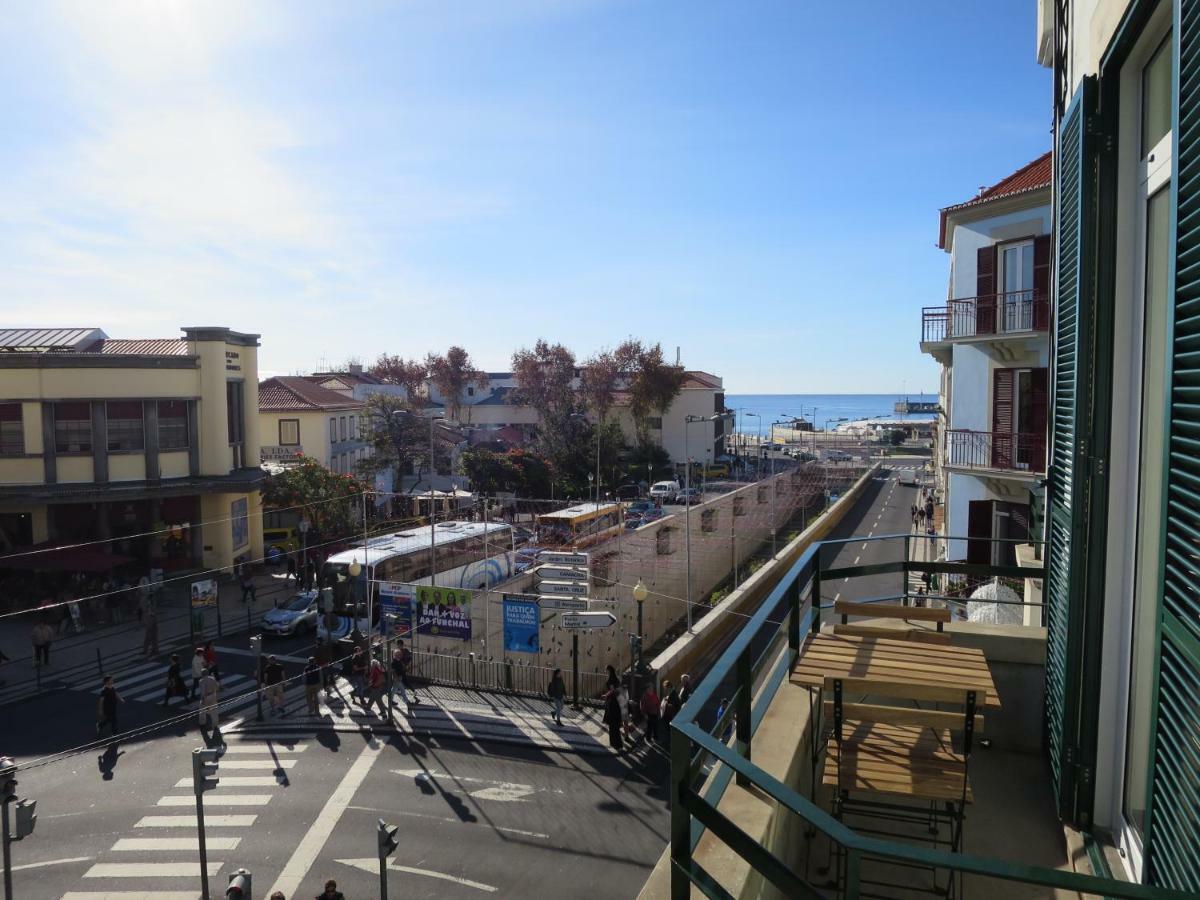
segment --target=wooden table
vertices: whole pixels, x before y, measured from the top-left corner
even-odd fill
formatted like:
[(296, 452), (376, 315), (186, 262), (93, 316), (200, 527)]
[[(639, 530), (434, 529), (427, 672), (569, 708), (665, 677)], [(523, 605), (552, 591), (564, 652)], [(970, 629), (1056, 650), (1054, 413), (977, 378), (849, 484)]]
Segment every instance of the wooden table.
[(998, 710), (1001, 705), (983, 650), (951, 645), (928, 645), (909, 640), (819, 633), (807, 636), (790, 678), (793, 683), (820, 691), (829, 678), (853, 679), (937, 688), (973, 689), (985, 695), (982, 706)]

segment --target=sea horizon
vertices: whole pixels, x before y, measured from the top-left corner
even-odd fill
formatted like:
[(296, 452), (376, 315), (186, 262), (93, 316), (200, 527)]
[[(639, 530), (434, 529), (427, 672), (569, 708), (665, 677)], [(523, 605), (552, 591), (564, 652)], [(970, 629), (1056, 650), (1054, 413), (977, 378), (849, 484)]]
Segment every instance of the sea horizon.
[(823, 429), (827, 422), (831, 427), (836, 423), (873, 419), (901, 421), (931, 419), (930, 415), (898, 415), (894, 409), (895, 403), (902, 400), (913, 402), (937, 402), (937, 393), (908, 392), (871, 394), (853, 393), (786, 394), (725, 394), (725, 406), (736, 414), (735, 430), (744, 433), (768, 433), (771, 423), (790, 420), (801, 417), (812, 423), (817, 429)]

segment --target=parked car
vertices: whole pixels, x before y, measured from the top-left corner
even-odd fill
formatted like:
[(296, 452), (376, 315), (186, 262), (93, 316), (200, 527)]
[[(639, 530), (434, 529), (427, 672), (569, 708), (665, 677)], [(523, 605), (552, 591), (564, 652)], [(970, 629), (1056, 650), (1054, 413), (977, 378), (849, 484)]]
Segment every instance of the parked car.
[(635, 517), (639, 518), (656, 507), (655, 502), (648, 500), (639, 500), (628, 505), (625, 510), (625, 518)]
[(843, 461), (847, 462), (853, 460), (853, 456), (848, 452), (841, 450), (827, 450), (825, 454), (826, 460), (836, 462)]
[(703, 498), (700, 489), (696, 488), (688, 488), (680, 491), (676, 494), (675, 502), (684, 505), (690, 505), (702, 502)]
[(627, 516), (625, 520), (625, 528), (628, 530), (634, 530), (659, 519), (663, 518), (665, 514), (663, 510), (657, 506), (652, 506), (651, 508), (639, 514), (632, 517)]
[(317, 590), (299, 592), (281, 606), (271, 609), (264, 615), (261, 628), (266, 633), (282, 636), (309, 633), (316, 629), (318, 615)]
[(635, 500), (641, 495), (641, 488), (636, 484), (629, 483), (618, 487), (616, 493), (617, 499), (622, 501)]
[(671, 480), (657, 482), (651, 487), (649, 492), (651, 499), (656, 500), (661, 503), (668, 503), (673, 502), (681, 489), (678, 481)]

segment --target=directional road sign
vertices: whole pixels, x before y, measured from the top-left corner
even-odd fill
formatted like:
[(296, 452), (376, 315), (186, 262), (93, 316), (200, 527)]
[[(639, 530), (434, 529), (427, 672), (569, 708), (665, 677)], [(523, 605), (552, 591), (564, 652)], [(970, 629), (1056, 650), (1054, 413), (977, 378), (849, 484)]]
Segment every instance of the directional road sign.
[(589, 555), (584, 552), (541, 551), (538, 555), (539, 562), (551, 565), (580, 566), (587, 566), (589, 562)]
[(587, 596), (589, 588), (587, 582), (567, 581), (546, 581), (539, 582), (538, 589), (541, 595), (564, 595)]
[(539, 599), (539, 604), (542, 609), (554, 609), (576, 611), (587, 611), (590, 601), (585, 597), (576, 597), (557, 595), (542, 595)]
[(586, 581), (589, 577), (587, 567), (581, 567), (554, 565), (539, 565), (534, 571), (538, 578), (560, 580), (579, 580)]
[(611, 612), (563, 612), (560, 617), (560, 623), (564, 628), (573, 629), (584, 629), (610, 627), (616, 623), (616, 618)]

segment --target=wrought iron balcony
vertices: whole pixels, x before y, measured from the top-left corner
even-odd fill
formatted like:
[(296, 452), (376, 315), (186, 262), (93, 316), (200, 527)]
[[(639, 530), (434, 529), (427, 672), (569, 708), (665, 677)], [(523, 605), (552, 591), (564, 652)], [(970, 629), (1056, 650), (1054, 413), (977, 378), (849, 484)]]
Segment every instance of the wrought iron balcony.
[(1026, 336), (1032, 333), (1047, 332), (1049, 324), (1049, 299), (1043, 291), (1026, 290), (951, 300), (945, 306), (925, 307), (922, 312), (922, 343), (936, 343), (969, 338), (1005, 336)]
[(947, 429), (946, 434), (946, 453), (945, 464), (950, 467), (967, 469), (1033, 473), (1045, 472), (1046, 452), (1046, 438), (1044, 433), (985, 432), (961, 429)]

